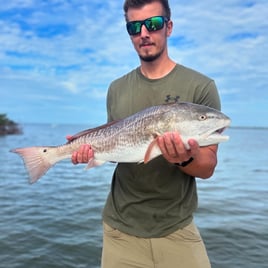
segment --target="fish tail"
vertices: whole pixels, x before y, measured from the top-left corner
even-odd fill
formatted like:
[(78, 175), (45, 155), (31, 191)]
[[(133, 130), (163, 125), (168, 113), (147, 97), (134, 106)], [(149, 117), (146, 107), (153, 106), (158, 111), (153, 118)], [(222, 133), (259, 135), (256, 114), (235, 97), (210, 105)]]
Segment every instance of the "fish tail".
[(17, 153), (23, 160), (25, 167), (28, 172), (29, 176), (29, 183), (33, 184), (50, 169), (57, 161), (53, 161), (47, 157), (47, 152), (54, 148), (55, 147), (28, 147), (26, 148), (19, 148), (11, 150), (10, 151), (14, 153)]

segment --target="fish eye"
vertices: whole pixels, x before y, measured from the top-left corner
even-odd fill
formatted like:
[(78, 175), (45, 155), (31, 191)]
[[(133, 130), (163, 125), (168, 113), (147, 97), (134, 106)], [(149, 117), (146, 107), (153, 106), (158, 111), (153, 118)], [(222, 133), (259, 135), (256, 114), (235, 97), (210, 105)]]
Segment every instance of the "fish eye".
[(47, 151), (47, 149), (44, 149), (43, 152), (46, 153)]
[(200, 121), (203, 121), (207, 119), (207, 116), (205, 115), (200, 115), (199, 118)]

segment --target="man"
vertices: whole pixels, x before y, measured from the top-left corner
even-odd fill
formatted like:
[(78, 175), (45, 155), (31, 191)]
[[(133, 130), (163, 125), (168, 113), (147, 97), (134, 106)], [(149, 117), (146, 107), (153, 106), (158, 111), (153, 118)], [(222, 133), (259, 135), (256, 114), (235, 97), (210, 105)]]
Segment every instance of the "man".
[[(195, 177), (208, 178), (213, 174), (217, 161), (217, 145), (200, 148), (195, 140), (188, 140), (190, 149), (186, 149), (181, 141), (179, 133), (166, 133), (157, 140), (163, 155), (151, 161), (147, 164), (125, 163), (118, 163), (114, 173), (111, 188), (103, 213), (104, 230), (102, 264), (103, 268), (153, 267), (166, 268), (193, 268), (198, 267), (206, 268), (210, 266), (205, 247), (198, 231), (193, 221), (193, 213), (197, 207), (197, 194)], [(125, 0), (124, 7), (127, 29), (134, 47), (140, 59), (140, 66), (136, 69), (111, 83), (107, 97), (107, 103), (108, 121), (116, 120), (130, 115), (147, 107), (167, 102), (182, 101), (192, 102), (209, 106), (220, 110), (220, 103), (216, 86), (212, 80), (201, 74), (176, 63), (168, 55), (167, 40), (172, 32), (173, 24), (170, 18), (170, 11), (168, 0)], [(72, 157), (73, 164), (86, 163), (95, 155), (90, 145), (84, 145)]]

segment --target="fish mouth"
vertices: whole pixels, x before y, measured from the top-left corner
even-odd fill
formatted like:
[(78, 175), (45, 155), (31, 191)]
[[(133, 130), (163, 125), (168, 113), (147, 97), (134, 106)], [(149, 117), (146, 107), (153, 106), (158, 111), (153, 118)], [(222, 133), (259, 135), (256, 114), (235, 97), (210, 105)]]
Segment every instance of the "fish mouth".
[(227, 141), (229, 138), (229, 136), (225, 135), (223, 135), (223, 132), (229, 127), (229, 123), (228, 123), (222, 127), (213, 129), (205, 134), (204, 137), (209, 138), (214, 138), (220, 141)]
[(215, 132), (221, 134), (222, 134), (227, 127), (224, 127), (219, 129), (215, 131), (214, 130), (214, 134)]

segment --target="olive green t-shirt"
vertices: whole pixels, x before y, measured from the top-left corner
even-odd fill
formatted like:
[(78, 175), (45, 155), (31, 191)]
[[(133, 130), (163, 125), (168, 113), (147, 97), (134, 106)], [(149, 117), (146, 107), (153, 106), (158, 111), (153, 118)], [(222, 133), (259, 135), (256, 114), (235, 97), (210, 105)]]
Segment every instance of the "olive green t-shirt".
[[(110, 190), (103, 213), (103, 220), (109, 225), (121, 231), (135, 236), (147, 238), (160, 237), (165, 236), (190, 223), (193, 217), (193, 213), (197, 207), (197, 194), (195, 178), (184, 173), (176, 166), (170, 163), (161, 156), (159, 156), (146, 164), (136, 163), (119, 163), (115, 169)], [(109, 88), (107, 99), (107, 103), (108, 121), (124, 118), (145, 108), (156, 105), (177, 101), (183, 101), (206, 105), (216, 109), (220, 110), (220, 102), (218, 93), (214, 81), (203, 75), (195, 71), (178, 64), (177, 64), (173, 70), (163, 78), (157, 79), (149, 79), (142, 75), (139, 68), (112, 82)]]

